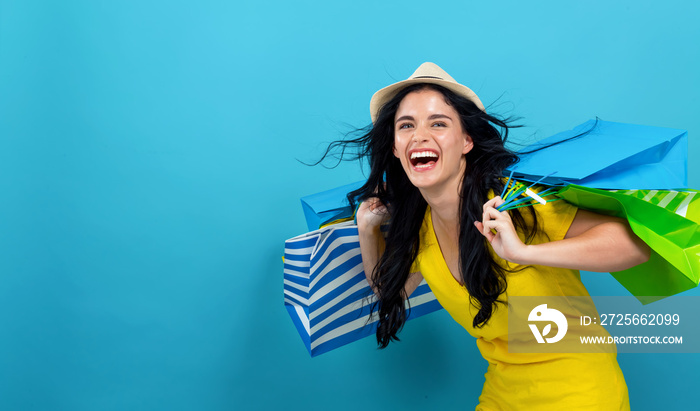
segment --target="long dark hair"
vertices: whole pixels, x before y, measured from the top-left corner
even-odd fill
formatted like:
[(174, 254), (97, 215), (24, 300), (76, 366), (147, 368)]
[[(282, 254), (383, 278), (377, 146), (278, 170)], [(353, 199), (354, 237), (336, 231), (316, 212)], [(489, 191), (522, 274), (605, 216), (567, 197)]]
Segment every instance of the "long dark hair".
[[(370, 171), (366, 184), (348, 195), (351, 204), (376, 196), (388, 207), (391, 219), (386, 237), (386, 246), (371, 276), (379, 298), (372, 311), (378, 310), (379, 320), (376, 340), (382, 349), (393, 340), (400, 340), (397, 336), (406, 320), (405, 295), (404, 289), (413, 262), (419, 252), (419, 234), (427, 204), (420, 192), (408, 179), (398, 159), (393, 155), (395, 114), (404, 97), (415, 90), (430, 89), (440, 92), (445, 97), (445, 102), (458, 112), (463, 129), (473, 140), (473, 147), (465, 156), (467, 165), (462, 179), (460, 199), (459, 267), (462, 281), (469, 293), (471, 302), (478, 310), (473, 322), (473, 327), (483, 327), (497, 308), (497, 303), (505, 303), (498, 298), (507, 289), (506, 274), (509, 268), (500, 266), (491, 256), (487, 241), (473, 226), (473, 221), (481, 221), (483, 204), (487, 201), (489, 190), (500, 194), (504, 185), (502, 178), (503, 170), (519, 161), (517, 155), (504, 146), (511, 126), (508, 119), (500, 119), (481, 110), (471, 101), (441, 86), (432, 84), (416, 84), (404, 88), (382, 107), (373, 126), (366, 128), (360, 137), (332, 142), (323, 157), (340, 150), (340, 158), (346, 157), (348, 148), (356, 149), (354, 159), (365, 159), (369, 161)], [(533, 238), (537, 229), (536, 215), (531, 207), (527, 207), (535, 223), (527, 226), (518, 210), (511, 210), (511, 217), (517, 229), (525, 233), (527, 242)]]

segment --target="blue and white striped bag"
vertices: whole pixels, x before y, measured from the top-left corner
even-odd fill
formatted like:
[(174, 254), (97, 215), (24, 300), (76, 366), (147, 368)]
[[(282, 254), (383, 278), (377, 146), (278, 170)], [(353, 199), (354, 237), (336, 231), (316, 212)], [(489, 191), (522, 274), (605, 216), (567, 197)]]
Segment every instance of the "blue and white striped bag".
[[(375, 301), (375, 297), (366, 279), (362, 264), (357, 227), (351, 222), (331, 225), (285, 241), (284, 272), (284, 303), (309, 353), (313, 357), (375, 333), (377, 325), (376, 313), (371, 315), (371, 306)], [(408, 316), (409, 320), (442, 308), (424, 280), (409, 298), (410, 310)]]

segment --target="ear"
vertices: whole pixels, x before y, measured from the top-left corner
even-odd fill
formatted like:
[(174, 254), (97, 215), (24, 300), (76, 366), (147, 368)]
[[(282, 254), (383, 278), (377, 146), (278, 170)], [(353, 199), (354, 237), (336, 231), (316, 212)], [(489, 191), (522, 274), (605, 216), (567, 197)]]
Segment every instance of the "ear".
[(471, 151), (474, 145), (473, 146), (473, 141), (471, 137), (466, 133), (464, 133), (464, 142), (462, 154), (464, 155)]

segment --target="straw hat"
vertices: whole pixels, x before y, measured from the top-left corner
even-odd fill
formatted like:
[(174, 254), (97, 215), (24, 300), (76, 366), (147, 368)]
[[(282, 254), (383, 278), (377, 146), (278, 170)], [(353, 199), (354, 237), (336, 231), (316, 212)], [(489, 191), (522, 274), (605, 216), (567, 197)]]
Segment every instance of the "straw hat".
[(417, 70), (406, 80), (400, 81), (379, 90), (372, 97), (370, 103), (370, 110), (372, 122), (376, 121), (379, 109), (398, 93), (402, 89), (410, 85), (420, 83), (427, 83), (440, 85), (472, 101), (483, 111), (485, 111), (484, 106), (476, 94), (469, 88), (456, 82), (451, 76), (434, 63), (426, 62), (419, 66)]

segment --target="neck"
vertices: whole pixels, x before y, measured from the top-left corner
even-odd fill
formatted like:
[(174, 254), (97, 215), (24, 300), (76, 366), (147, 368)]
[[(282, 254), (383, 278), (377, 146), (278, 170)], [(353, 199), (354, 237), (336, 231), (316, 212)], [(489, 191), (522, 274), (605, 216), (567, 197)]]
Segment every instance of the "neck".
[(431, 209), (433, 224), (438, 227), (441, 231), (445, 231), (452, 235), (458, 235), (459, 231), (459, 220), (460, 212), (459, 208), (460, 204), (459, 186), (441, 190), (421, 190), (421, 193)]
[(455, 174), (447, 181), (440, 185), (427, 188), (420, 189), (422, 195), (430, 207), (434, 224), (451, 234), (459, 234), (460, 196), (463, 176), (466, 165), (466, 161), (463, 160), (459, 172)]

